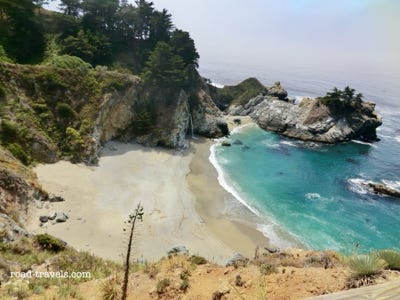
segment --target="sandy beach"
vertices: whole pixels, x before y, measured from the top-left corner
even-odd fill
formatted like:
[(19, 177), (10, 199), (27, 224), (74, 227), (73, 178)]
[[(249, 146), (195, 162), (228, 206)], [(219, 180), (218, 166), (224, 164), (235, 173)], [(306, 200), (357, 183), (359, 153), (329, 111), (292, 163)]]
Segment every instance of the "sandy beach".
[[(261, 233), (245, 223), (232, 220), (225, 212), (226, 201), (237, 201), (220, 186), (217, 179), (217, 173), (209, 161), (210, 149), (213, 141), (201, 138), (192, 140), (189, 150), (179, 152), (170, 150), (146, 148), (135, 144), (109, 143), (105, 146), (98, 166), (86, 166), (62, 161), (49, 165), (38, 165), (35, 169), (41, 184), (49, 192), (63, 197), (66, 201), (54, 203), (42, 202), (31, 206), (27, 228), (36, 233), (46, 232), (62, 239), (77, 249), (88, 251), (102, 257), (117, 260), (121, 258), (127, 243), (127, 235), (124, 222), (140, 200), (144, 207), (144, 221), (137, 227), (134, 244), (134, 256), (139, 259), (156, 260), (162, 257), (174, 246), (183, 245), (193, 254), (198, 254), (218, 263), (224, 263), (237, 252), (249, 257), (253, 255), (257, 245), (263, 246), (267, 240)], [(40, 227), (39, 216), (52, 214), (54, 212), (65, 212), (69, 218), (65, 223), (52, 224), (52, 220)], [(243, 206), (243, 213), (248, 213)]]

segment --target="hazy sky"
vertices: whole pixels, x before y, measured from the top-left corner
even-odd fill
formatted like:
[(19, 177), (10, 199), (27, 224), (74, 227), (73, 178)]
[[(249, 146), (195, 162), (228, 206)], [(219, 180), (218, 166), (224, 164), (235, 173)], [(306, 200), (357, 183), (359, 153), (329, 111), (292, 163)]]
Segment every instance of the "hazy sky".
[[(330, 67), (341, 67), (348, 66), (374, 68), (378, 66), (387, 69), (400, 70), (400, 0), (249, 0), (152, 0), (157, 8), (168, 8), (177, 27), (189, 31), (194, 39), (201, 57), (201, 63), (235, 63), (279, 67), (297, 66)], [(52, 7), (58, 6), (53, 2)]]

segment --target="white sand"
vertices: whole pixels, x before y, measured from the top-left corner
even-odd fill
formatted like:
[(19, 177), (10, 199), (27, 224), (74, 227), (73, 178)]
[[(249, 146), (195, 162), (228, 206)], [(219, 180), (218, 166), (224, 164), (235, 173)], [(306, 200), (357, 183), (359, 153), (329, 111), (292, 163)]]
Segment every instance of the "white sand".
[[(40, 182), (47, 191), (66, 198), (64, 203), (45, 203), (42, 209), (32, 207), (30, 211), (30, 221), (26, 229), (39, 233), (46, 232), (62, 239), (77, 249), (86, 250), (102, 257), (119, 260), (127, 243), (127, 233), (123, 232), (124, 222), (140, 200), (144, 207), (144, 222), (139, 225), (135, 234), (134, 255), (138, 258), (143, 257), (150, 260), (154, 260), (166, 255), (168, 250), (177, 245), (184, 245), (193, 253), (197, 253), (217, 262), (224, 262), (236, 252), (217, 239), (206, 227), (194, 209), (194, 196), (190, 191), (186, 179), (189, 170), (189, 166), (194, 154), (183, 154), (157, 149), (152, 149), (130, 144), (109, 143), (104, 150), (98, 166), (94, 167), (73, 164), (63, 161), (50, 165), (40, 165), (35, 168)], [(69, 216), (67, 223), (50, 224), (40, 227), (38, 217), (51, 211), (66, 212)]]

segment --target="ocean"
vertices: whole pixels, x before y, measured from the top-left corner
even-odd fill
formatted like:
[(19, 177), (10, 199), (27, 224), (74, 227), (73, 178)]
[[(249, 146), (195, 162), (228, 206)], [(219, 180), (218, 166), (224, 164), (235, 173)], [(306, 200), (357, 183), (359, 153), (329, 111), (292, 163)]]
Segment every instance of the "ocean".
[(369, 144), (356, 141), (334, 145), (327, 145), (293, 140), (263, 130), (254, 125), (244, 126), (231, 133), (230, 140), (240, 140), (243, 144), (230, 147), (223, 147), (216, 144), (212, 147), (210, 159), (218, 171), (220, 184), (232, 194), (235, 200), (228, 203), (231, 207), (231, 216), (241, 219), (240, 203), (248, 208), (254, 216), (242, 221), (250, 222), (269, 237), (272, 243), (280, 248), (295, 247), (304, 247), (310, 249), (331, 249), (346, 253), (354, 251), (366, 252), (378, 249), (390, 248), (400, 250), (400, 200), (371, 194), (362, 183), (369, 181), (383, 182), (400, 190), (400, 76), (383, 72), (363, 71), (323, 72), (305, 68), (282, 72), (259, 68), (248, 68), (244, 66), (204, 65), (200, 69), (201, 74), (216, 83), (224, 85), (236, 84), (248, 77), (256, 77), (266, 85), (270, 85), (275, 81), (279, 80), (291, 96), (296, 98), (321, 96), (334, 87), (343, 88), (348, 85), (362, 93), (366, 99), (377, 103), (376, 110), (383, 116), (383, 124), (378, 130), (379, 142)]

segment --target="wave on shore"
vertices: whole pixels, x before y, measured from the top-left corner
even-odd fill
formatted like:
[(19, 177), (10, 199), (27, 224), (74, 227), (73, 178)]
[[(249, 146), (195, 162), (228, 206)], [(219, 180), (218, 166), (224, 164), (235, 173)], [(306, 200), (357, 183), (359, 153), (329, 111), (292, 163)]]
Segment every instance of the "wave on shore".
[[(250, 221), (257, 230), (267, 237), (271, 246), (280, 248), (281, 249), (285, 249), (295, 247), (305, 247), (298, 237), (288, 231), (285, 230), (270, 218), (262, 214), (258, 209), (254, 207), (246, 201), (239, 191), (239, 187), (235, 186), (229, 179), (229, 175), (225, 173), (216, 156), (216, 149), (219, 145), (217, 142), (210, 147), (210, 153), (209, 160), (216, 170), (217, 171), (219, 184), (239, 202), (248, 209), (256, 216), (265, 222), (259, 223), (255, 223), (254, 220), (241, 220), (246, 222)], [(254, 124), (247, 124), (235, 128), (232, 132), (241, 132), (247, 128), (257, 126)]]

